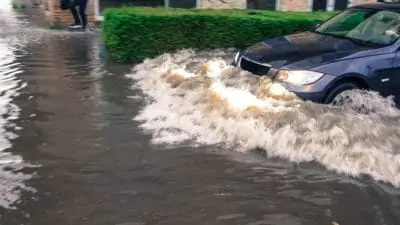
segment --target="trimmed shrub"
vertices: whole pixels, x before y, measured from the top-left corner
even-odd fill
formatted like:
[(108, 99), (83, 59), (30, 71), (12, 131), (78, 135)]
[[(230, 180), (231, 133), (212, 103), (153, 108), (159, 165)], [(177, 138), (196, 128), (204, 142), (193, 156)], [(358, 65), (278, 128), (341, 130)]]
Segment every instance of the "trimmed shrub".
[(111, 59), (120, 62), (137, 62), (149, 57), (154, 57), (161, 54), (187, 48), (202, 50), (221, 48), (245, 48), (265, 39), (307, 30), (330, 17), (334, 13), (306, 12), (287, 12), (252, 10), (230, 9), (171, 9), (143, 7), (124, 7), (108, 9), (104, 12), (103, 31), (103, 39), (107, 50)]

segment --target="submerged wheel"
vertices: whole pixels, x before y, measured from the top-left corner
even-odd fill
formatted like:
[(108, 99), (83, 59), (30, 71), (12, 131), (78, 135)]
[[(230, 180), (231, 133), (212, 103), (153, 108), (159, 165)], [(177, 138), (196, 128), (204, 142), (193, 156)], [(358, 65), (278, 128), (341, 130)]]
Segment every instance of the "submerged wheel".
[(329, 104), (336, 106), (343, 107), (348, 107), (355, 111), (359, 113), (369, 113), (370, 110), (364, 103), (355, 101), (352, 97), (352, 94), (354, 94), (353, 90), (359, 90), (363, 89), (356, 84), (351, 82), (346, 82), (348, 83), (343, 83), (336, 86), (330, 91), (325, 99), (324, 103)]
[(352, 101), (350, 96), (349, 95), (349, 91), (357, 89), (361, 89), (357, 84), (350, 82), (345, 82), (347, 83), (342, 83), (334, 87), (327, 95), (324, 102), (326, 104), (331, 104), (339, 106), (343, 105), (346, 103), (351, 103)]

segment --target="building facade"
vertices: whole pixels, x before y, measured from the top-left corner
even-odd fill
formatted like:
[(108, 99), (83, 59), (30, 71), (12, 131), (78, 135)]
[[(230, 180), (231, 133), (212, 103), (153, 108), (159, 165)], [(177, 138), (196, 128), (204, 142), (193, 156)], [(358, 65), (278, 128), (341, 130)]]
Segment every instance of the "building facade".
[[(103, 10), (110, 7), (118, 7), (123, 5), (146, 6), (158, 6), (174, 8), (242, 8), (268, 10), (291, 11), (328, 11), (341, 10), (353, 5), (370, 2), (377, 2), (380, 0), (89, 0), (88, 9), (88, 23), (94, 23), (103, 19), (102, 14)], [(67, 25), (73, 22), (71, 14), (68, 10), (64, 11), (60, 10), (59, 4), (60, 0), (39, 0), (46, 14), (46, 17), (50, 24), (57, 25)]]

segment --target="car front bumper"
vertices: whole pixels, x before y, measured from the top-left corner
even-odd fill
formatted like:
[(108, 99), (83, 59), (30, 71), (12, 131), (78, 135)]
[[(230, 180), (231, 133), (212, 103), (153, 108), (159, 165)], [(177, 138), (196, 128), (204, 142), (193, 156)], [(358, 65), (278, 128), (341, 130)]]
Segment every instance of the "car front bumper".
[[(260, 77), (265, 76), (271, 78), (272, 82), (278, 84), (284, 88), (285, 90), (294, 94), (299, 98), (305, 101), (311, 101), (319, 103), (323, 102), (324, 99), (332, 84), (337, 78), (337, 76), (326, 74), (314, 83), (306, 85), (295, 85), (276, 81), (274, 78), (279, 69), (274, 68), (270, 67), (267, 74), (263, 75), (258, 74), (254, 71), (248, 70), (250, 72), (255, 76)], [(235, 58), (231, 65), (238, 68), (245, 69), (241, 67), (241, 62), (243, 57), (242, 52), (239, 52)], [(258, 67), (259, 66), (265, 66), (259, 63)], [(255, 64), (258, 64), (254, 61), (251, 61)], [(249, 61), (251, 59), (245, 58)]]

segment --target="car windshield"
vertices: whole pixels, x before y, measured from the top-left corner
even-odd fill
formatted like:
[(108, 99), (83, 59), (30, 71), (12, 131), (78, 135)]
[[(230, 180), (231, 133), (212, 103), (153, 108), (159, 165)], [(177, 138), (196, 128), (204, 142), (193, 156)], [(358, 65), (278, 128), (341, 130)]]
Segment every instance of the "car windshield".
[(393, 44), (394, 42), (398, 40), (400, 32), (400, 14), (396, 12), (357, 8), (353, 8), (344, 11), (317, 27), (314, 32), (318, 33), (348, 39), (361, 44), (373, 44), (381, 46), (385, 46)]

